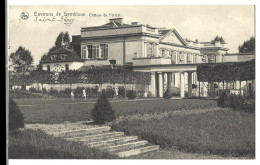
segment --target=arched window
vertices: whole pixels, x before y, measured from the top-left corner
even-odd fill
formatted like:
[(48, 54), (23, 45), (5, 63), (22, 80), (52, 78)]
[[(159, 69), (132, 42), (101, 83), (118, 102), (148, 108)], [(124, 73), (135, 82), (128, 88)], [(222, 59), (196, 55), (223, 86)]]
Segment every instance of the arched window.
[(69, 65), (67, 63), (65, 66), (65, 71), (68, 71), (69, 69)]
[(50, 65), (47, 65), (47, 71), (51, 72), (50, 71)]

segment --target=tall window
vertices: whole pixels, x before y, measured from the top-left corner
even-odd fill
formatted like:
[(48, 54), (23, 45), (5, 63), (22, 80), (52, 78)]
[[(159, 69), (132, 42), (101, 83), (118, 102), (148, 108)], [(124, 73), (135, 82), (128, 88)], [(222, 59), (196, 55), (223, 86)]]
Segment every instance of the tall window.
[(100, 44), (100, 49), (101, 53), (99, 54), (101, 54), (101, 58), (107, 58), (108, 56), (108, 45), (106, 44)]
[(173, 64), (176, 64), (176, 55), (173, 49), (172, 51), (171, 49), (170, 53), (171, 59)]
[(81, 57), (82, 59), (86, 59), (86, 46), (82, 46), (82, 49), (81, 54), (82, 52)]
[(147, 53), (148, 57), (153, 57), (153, 50), (154, 52), (153, 48), (154, 50), (153, 45), (152, 43), (148, 43), (147, 48)]
[(102, 44), (98, 45), (88, 45), (87, 48), (88, 55), (88, 59), (92, 59), (107, 58), (108, 56), (108, 45), (106, 44)]
[(92, 55), (92, 45), (88, 45), (87, 47), (88, 51), (87, 49), (88, 53), (88, 58), (92, 59), (90, 58), (94, 57)]
[(163, 49), (161, 49), (160, 53), (161, 51), (160, 55), (161, 53), (161, 57), (165, 57), (165, 50)]
[(92, 58), (96, 59), (95, 58), (97, 57), (96, 46), (94, 44), (92, 47)]
[(185, 53), (181, 52), (179, 54), (179, 63), (182, 64), (184, 63), (184, 54)]

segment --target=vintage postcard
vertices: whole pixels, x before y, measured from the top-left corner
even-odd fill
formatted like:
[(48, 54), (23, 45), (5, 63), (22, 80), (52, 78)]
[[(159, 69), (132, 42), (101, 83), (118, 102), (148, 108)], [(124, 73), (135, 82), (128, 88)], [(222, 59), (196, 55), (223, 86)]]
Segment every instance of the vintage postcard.
[(8, 10), (8, 95), (8, 159), (147, 159), (173, 160), (180, 159), (255, 159), (255, 5), (112, 5), (108, 6), (102, 5), (9, 5)]

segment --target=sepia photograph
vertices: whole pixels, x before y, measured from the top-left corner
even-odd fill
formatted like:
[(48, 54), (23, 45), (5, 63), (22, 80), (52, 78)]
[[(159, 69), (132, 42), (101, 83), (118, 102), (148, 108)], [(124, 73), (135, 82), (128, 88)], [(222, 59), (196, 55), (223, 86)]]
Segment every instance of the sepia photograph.
[(107, 5), (59, 5), (8, 5), (7, 70), (7, 125), (8, 159), (123, 159), (195, 160), (255, 160), (255, 136), (255, 88), (256, 84), (255, 77), (255, 5)]

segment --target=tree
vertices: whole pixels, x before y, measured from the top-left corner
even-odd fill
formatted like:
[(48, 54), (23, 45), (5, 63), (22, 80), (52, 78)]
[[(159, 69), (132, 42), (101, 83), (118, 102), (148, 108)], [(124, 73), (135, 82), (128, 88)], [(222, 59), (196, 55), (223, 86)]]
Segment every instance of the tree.
[(68, 32), (65, 32), (63, 38), (63, 44), (67, 45), (68, 46), (70, 42), (70, 37)]
[(24, 128), (24, 119), (22, 114), (19, 108), (15, 102), (14, 102), (12, 98), (9, 98), (9, 130), (14, 130), (20, 128)]
[(218, 34), (211, 42), (211, 43), (215, 43), (215, 41), (220, 41), (221, 43), (225, 43), (225, 41), (221, 35), (219, 38)]
[(105, 94), (101, 94), (99, 98), (92, 111), (91, 115), (94, 121), (94, 123), (99, 124), (104, 124), (105, 122), (109, 122), (114, 120), (116, 118), (115, 113), (115, 112), (112, 108), (108, 100), (107, 99)]
[(55, 47), (61, 47), (63, 43), (64, 33), (62, 32), (60, 32), (56, 39), (55, 43)]
[(11, 65), (18, 74), (24, 74), (29, 71), (32, 66), (34, 60), (32, 56), (30, 51), (24, 47), (23, 46), (19, 46), (19, 47), (16, 51), (11, 53), (10, 58)]
[(255, 39), (256, 38), (252, 37), (248, 40), (243, 42), (243, 43), (240, 47), (240, 44), (238, 48), (239, 53), (255, 53)]

